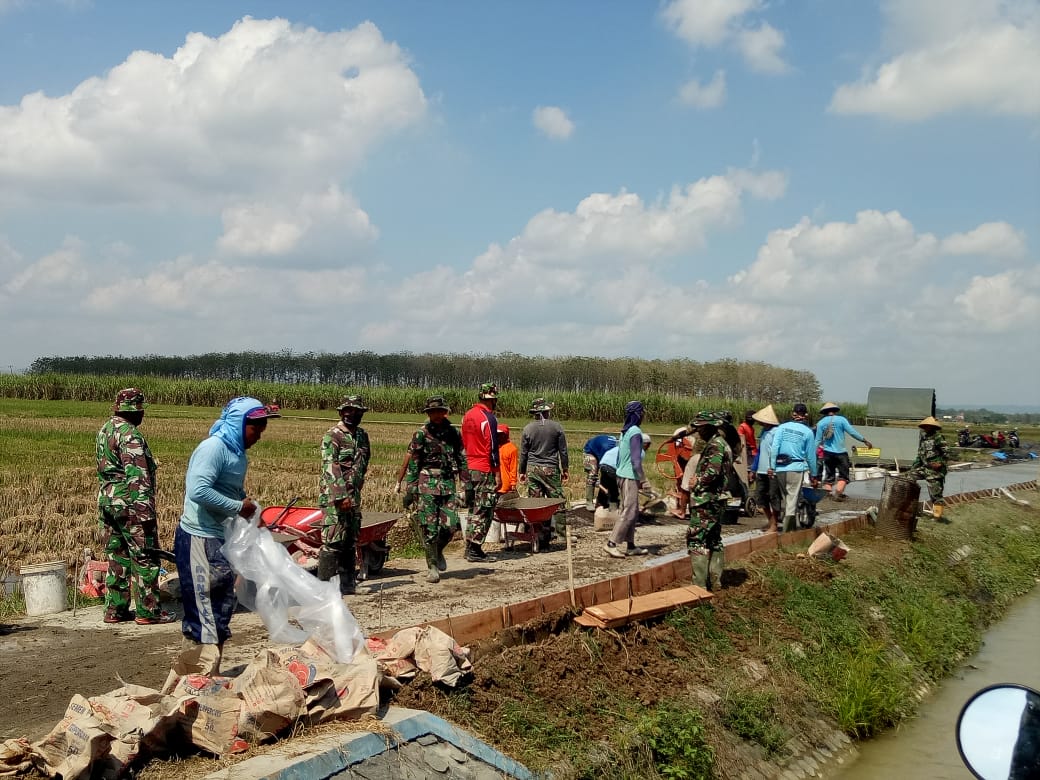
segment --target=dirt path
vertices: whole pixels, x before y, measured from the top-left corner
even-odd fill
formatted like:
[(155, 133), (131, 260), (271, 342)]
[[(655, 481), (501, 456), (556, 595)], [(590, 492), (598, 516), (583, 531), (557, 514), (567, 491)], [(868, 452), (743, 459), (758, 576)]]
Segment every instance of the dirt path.
[[(0, 739), (24, 736), (34, 740), (46, 734), (62, 716), (72, 694), (97, 695), (119, 687), (122, 681), (158, 688), (165, 679), (171, 659), (181, 644), (179, 622), (165, 626), (103, 625), (101, 606), (36, 618), (26, 618), (0, 627), (0, 701), (12, 703), (0, 709)], [(462, 559), (462, 544), (455, 542), (447, 549), (448, 570), (437, 586), (425, 583), (425, 563), (419, 559), (390, 559), (381, 575), (371, 581), (377, 592), (351, 598), (348, 604), (366, 632), (407, 626), (557, 592), (567, 587), (567, 554), (561, 547), (532, 556), (522, 544), (510, 551), (498, 550), (499, 561), (489, 564), (469, 564)], [(591, 512), (572, 510), (572, 525), (581, 535), (572, 548), (576, 586), (642, 568), (652, 557), (610, 558), (601, 550), (607, 534), (592, 531)], [(241, 612), (232, 619), (233, 638), (226, 647), (224, 668), (250, 661), (259, 649), (269, 644), (267, 632), (255, 614)], [(667, 515), (638, 527), (636, 540), (657, 556), (684, 549), (685, 525)], [(726, 536), (759, 528), (763, 523), (761, 516), (723, 527)], [(486, 550), (495, 552), (500, 546), (488, 544)]]

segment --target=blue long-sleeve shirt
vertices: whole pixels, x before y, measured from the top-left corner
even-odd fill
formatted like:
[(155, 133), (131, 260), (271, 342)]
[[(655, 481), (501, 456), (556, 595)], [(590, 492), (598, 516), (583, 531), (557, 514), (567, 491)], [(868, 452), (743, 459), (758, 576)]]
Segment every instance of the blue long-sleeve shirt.
[(811, 429), (802, 422), (793, 420), (776, 427), (769, 455), (770, 468), (776, 472), (799, 471), (808, 471), (812, 474), (816, 474), (817, 466), (815, 438)]
[(618, 439), (612, 435), (606, 434), (602, 434), (591, 438), (586, 441), (582, 451), (595, 457), (597, 461), (601, 461), (604, 454), (612, 448), (618, 446)]
[(817, 446), (823, 446), (824, 451), (834, 453), (846, 453), (845, 435), (864, 443), (865, 439), (849, 422), (845, 417), (836, 414), (826, 416), (817, 423), (815, 442)]

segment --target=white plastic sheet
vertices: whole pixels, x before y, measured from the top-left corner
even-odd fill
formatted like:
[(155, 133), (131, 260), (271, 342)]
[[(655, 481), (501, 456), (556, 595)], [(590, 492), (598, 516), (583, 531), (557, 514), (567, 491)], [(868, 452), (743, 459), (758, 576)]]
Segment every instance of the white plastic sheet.
[(225, 542), (221, 550), (239, 577), (235, 586), (240, 603), (259, 614), (273, 641), (288, 644), (299, 644), (311, 638), (339, 663), (351, 663), (356, 653), (365, 649), (365, 637), (359, 624), (342, 600), (339, 589), (338, 576), (327, 582), (322, 582), (294, 562), (285, 548), (274, 540), (268, 529), (258, 527), (254, 519), (235, 517), (225, 523)]

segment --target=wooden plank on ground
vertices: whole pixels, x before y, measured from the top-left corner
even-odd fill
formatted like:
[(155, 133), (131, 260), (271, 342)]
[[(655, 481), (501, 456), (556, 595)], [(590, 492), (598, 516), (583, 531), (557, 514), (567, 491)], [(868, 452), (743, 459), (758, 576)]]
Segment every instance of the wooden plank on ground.
[(630, 622), (652, 618), (666, 613), (680, 606), (689, 605), (711, 600), (713, 595), (708, 591), (692, 584), (638, 596), (628, 599), (615, 601), (587, 608), (577, 620), (580, 624), (598, 627), (616, 627)]
[(652, 588), (655, 592), (675, 585), (675, 579), (673, 567), (669, 564), (647, 567), (651, 574), (652, 584)]
[(509, 625), (513, 626), (522, 625), (542, 615), (542, 609), (541, 600), (536, 598), (512, 604), (507, 607), (508, 613), (507, 617)]
[(630, 590), (633, 596), (650, 593), (654, 591), (653, 575), (648, 569), (643, 569), (629, 574)]
[(445, 621), (449, 627), (449, 633), (458, 643), (463, 645), (490, 635), (504, 628), (503, 616), (501, 607), (495, 607), (477, 612), (448, 617)]

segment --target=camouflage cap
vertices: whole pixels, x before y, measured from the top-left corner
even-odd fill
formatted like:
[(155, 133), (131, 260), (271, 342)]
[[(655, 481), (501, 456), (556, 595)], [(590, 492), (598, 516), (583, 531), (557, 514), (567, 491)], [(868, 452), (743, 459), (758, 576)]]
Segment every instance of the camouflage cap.
[(479, 399), (498, 399), (498, 387), (493, 383), (488, 382), (481, 384), (479, 392)]
[(546, 401), (542, 396), (534, 399), (531, 403), (529, 410), (530, 413), (538, 413), (549, 412), (554, 408), (554, 404)]
[(426, 399), (425, 405), (422, 411), (424, 412), (428, 412), (436, 410), (442, 410), (449, 413), (452, 411), (445, 401), (444, 397), (440, 395), (435, 396), (431, 396)]
[(120, 391), (117, 395), (113, 408), (113, 412), (126, 412), (143, 411), (145, 406), (143, 393), (138, 388), (127, 388)]
[(698, 412), (691, 425), (694, 427), (708, 426), (719, 427), (723, 421), (718, 412), (705, 410)]
[(362, 411), (367, 411), (369, 408), (363, 404), (362, 396), (358, 395), (350, 395), (344, 397), (340, 405), (336, 407), (337, 411), (341, 412), (347, 409), (356, 409)]

